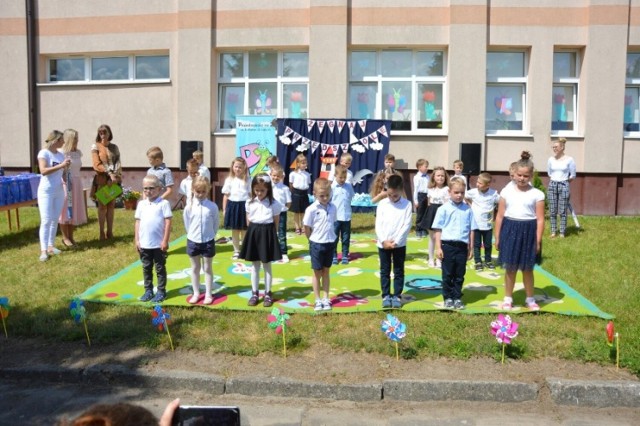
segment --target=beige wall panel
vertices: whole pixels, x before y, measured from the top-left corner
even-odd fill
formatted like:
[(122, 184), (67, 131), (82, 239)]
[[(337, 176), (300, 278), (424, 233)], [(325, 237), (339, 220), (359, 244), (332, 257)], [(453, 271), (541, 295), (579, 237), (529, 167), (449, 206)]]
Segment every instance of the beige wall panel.
[[(63, 130), (69, 127), (74, 128), (80, 132), (80, 149), (88, 156), (91, 143), (95, 140), (97, 127), (101, 124), (109, 124), (114, 134), (114, 141), (121, 151), (123, 167), (147, 167), (146, 150), (153, 145), (161, 146), (169, 167), (177, 168), (179, 159), (179, 145), (171, 135), (175, 135), (175, 116), (171, 104), (172, 90), (170, 85), (76, 87), (67, 89), (60, 87), (41, 87), (41, 124), (42, 134), (46, 135), (51, 129)], [(82, 162), (88, 166), (91, 162), (87, 156)]]
[(636, 139), (625, 139), (623, 143), (622, 168), (622, 173), (640, 173), (640, 140)]
[(309, 55), (309, 111), (310, 117), (323, 118), (346, 117), (347, 111), (347, 72), (348, 68), (347, 37), (346, 27), (320, 26), (313, 26), (310, 31), (311, 39)]
[(394, 137), (392, 134), (390, 148), (389, 152), (395, 155), (396, 159), (396, 168), (403, 169), (415, 170), (415, 163), (418, 158), (424, 158), (428, 160), (430, 164), (429, 168), (431, 169), (436, 166), (443, 166), (450, 169), (452, 164), (448, 164), (448, 146), (446, 136), (425, 138), (415, 137)]
[(111, 34), (107, 36), (103, 35), (73, 36), (63, 36), (39, 37), (39, 55), (86, 54), (88, 55), (114, 52), (136, 52), (148, 50), (167, 50), (171, 47), (175, 33), (149, 33), (145, 34)]
[[(215, 4), (215, 9), (220, 11), (235, 10), (241, 11), (250, 10), (271, 10), (294, 9), (304, 9), (309, 7), (310, 0), (281, 0), (270, 2), (272, 1), (256, 0), (244, 0), (240, 1), (236, 0), (218, 0), (214, 2)], [(332, 3), (325, 0), (321, 3)], [(336, 0), (341, 2), (343, 0)]]
[(176, 1), (156, 0), (135, 1), (125, 0), (111, 0), (107, 1), (99, 0), (47, 0), (45, 1), (38, 1), (38, 16), (40, 19), (57, 17), (64, 18), (100, 16), (145, 15), (151, 13), (170, 13), (175, 12), (176, 6)]
[(235, 156), (235, 135), (217, 135), (212, 138), (212, 148), (214, 151), (215, 166), (224, 170), (228, 170), (230, 168), (231, 162)]
[(309, 29), (306, 27), (292, 27), (290, 28), (271, 28), (265, 29), (257, 28), (214, 30), (214, 46), (220, 49), (251, 48), (256, 47), (265, 48), (309, 46)]
[(382, 6), (387, 8), (391, 5), (398, 8), (415, 7), (448, 7), (450, 3), (468, 3), (475, 4), (484, 2), (487, 0), (408, 0), (394, 0), (393, 3), (383, 2), (379, 0), (351, 0), (351, 6), (353, 9), (362, 8), (373, 8)]
[(432, 46), (445, 46), (449, 44), (449, 38), (448, 27), (442, 26), (432, 26), (427, 28), (416, 26), (397, 26), (381, 27), (357, 26), (350, 29), (350, 44), (354, 46), (380, 46), (384, 47), (393, 46), (419, 47)]
[(24, 0), (2, 0), (2, 7), (0, 7), (0, 18), (19, 18), (23, 19), (26, 15), (25, 2)]

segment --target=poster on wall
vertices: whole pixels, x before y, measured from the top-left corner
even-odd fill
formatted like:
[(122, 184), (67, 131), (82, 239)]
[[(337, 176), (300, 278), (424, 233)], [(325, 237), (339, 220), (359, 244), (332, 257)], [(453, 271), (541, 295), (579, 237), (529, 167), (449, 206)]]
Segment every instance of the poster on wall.
[(259, 173), (267, 171), (266, 164), (268, 158), (272, 155), (276, 155), (276, 143), (274, 121), (276, 116), (270, 115), (238, 115), (236, 118), (236, 156), (244, 159), (247, 163), (251, 178)]

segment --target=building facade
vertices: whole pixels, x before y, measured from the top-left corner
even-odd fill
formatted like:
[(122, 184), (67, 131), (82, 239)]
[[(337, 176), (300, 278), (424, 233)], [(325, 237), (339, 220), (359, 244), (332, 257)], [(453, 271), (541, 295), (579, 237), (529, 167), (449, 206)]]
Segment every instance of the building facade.
[(640, 0), (399, 0), (391, 2), (372, 0), (280, 0), (276, 2), (249, 0), (146, 0), (140, 3), (126, 0), (4, 0), (0, 6), (0, 53), (3, 60), (0, 108), (3, 130), (0, 134), (0, 165), (12, 172), (32, 168), (41, 142), (51, 129), (77, 128), (81, 147), (87, 155), (99, 124), (110, 124), (122, 155), (124, 170), (141, 171), (147, 167), (146, 148), (156, 145), (162, 147), (168, 167), (180, 169), (182, 141), (203, 141), (206, 164), (214, 170), (214, 184), (225, 174), (234, 155), (236, 114), (270, 114), (286, 118), (393, 119), (390, 150), (397, 157), (399, 169), (414, 170), (417, 157), (451, 169), (453, 161), (472, 152), (478, 168), (503, 178), (510, 163), (518, 159), (522, 150), (530, 151), (538, 169), (544, 172), (553, 138), (566, 137), (568, 155), (575, 157), (580, 177), (572, 185), (572, 201), (579, 214), (640, 214)]

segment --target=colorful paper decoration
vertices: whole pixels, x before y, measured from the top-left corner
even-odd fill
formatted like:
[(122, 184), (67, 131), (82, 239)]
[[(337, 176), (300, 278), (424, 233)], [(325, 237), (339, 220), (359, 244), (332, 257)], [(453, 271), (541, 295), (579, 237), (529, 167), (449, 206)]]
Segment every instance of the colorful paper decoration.
[(381, 329), (386, 335), (389, 339), (395, 342), (396, 355), (396, 359), (399, 360), (399, 351), (398, 344), (406, 335), (406, 326), (404, 323), (400, 322), (398, 318), (390, 314), (387, 314), (386, 319), (381, 322)]
[(87, 312), (86, 314), (86, 309), (82, 300), (78, 298), (74, 298), (69, 306), (70, 313), (75, 322), (79, 324), (81, 322), (83, 323), (88, 344), (88, 346), (91, 346), (91, 343), (88, 331), (86, 320)]
[(502, 364), (504, 364), (505, 350), (506, 345), (511, 343), (512, 339), (514, 339), (518, 334), (518, 324), (512, 321), (509, 315), (498, 314), (498, 320), (491, 322), (491, 332), (496, 338), (499, 343), (502, 343)]
[(619, 334), (615, 330), (613, 321), (609, 321), (606, 327), (607, 340), (608, 346), (612, 347), (615, 340), (616, 348), (616, 368), (619, 369)]
[(260, 90), (258, 95), (256, 98), (256, 108), (257, 106), (256, 114), (270, 114), (271, 112), (272, 99), (267, 96), (268, 89), (265, 89), (264, 92)]
[(110, 202), (122, 194), (122, 189), (120, 185), (116, 184), (110, 185), (105, 185), (95, 193), (96, 198), (104, 205), (108, 204)]
[(0, 317), (2, 320), (3, 327), (6, 339), (7, 337), (8, 339), (8, 334), (6, 326), (5, 319), (9, 314), (10, 309), (11, 309), (8, 298), (6, 297), (1, 297), (0, 300)]
[(286, 330), (290, 323), (290, 315), (285, 313), (281, 308), (274, 307), (271, 312), (267, 317), (268, 325), (271, 329), (275, 330), (276, 334), (282, 334), (283, 346), (283, 354), (286, 359)]
[(174, 348), (169, 330), (170, 316), (161, 305), (154, 305), (152, 312), (152, 324), (160, 331), (166, 330), (170, 343), (171, 349), (173, 352)]

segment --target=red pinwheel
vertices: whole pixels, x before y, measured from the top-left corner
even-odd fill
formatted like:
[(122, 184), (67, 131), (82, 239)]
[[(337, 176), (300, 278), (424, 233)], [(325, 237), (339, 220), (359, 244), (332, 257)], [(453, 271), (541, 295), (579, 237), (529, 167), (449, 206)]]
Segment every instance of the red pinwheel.
[(616, 348), (615, 350), (616, 354), (616, 368), (619, 369), (619, 334), (615, 330), (613, 321), (609, 321), (606, 327), (607, 342), (610, 347), (614, 347), (613, 346), (615, 340)]
[(502, 363), (504, 363), (505, 349), (506, 345), (511, 343), (512, 339), (514, 339), (518, 334), (518, 324), (512, 321), (509, 315), (499, 314), (498, 319), (491, 323), (491, 332), (496, 338), (499, 343), (502, 343)]
[(152, 311), (152, 324), (160, 331), (166, 330), (169, 339), (172, 352), (174, 348), (169, 330), (170, 316), (161, 305), (155, 305)]

